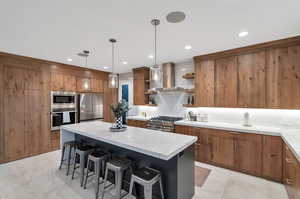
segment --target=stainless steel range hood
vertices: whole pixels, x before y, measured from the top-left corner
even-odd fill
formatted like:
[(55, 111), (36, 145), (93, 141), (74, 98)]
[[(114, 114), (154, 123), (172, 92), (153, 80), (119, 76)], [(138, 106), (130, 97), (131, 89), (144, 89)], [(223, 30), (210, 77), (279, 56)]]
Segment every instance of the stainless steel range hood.
[(162, 65), (163, 79), (163, 88), (156, 88), (157, 91), (164, 92), (179, 92), (184, 91), (184, 89), (180, 87), (175, 87), (175, 64), (171, 62), (167, 63), (163, 63)]

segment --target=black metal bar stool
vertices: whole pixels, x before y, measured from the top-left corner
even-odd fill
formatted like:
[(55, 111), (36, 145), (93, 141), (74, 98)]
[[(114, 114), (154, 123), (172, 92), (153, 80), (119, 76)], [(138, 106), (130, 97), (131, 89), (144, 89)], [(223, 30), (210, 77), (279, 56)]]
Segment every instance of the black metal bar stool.
[(130, 171), (132, 175), (132, 161), (130, 160), (131, 159), (118, 157), (119, 158), (115, 158), (106, 163), (105, 175), (104, 182), (104, 186), (103, 186), (101, 199), (103, 199), (104, 198), (105, 190), (107, 188), (112, 185), (110, 185), (106, 187), (107, 180), (108, 178), (108, 173), (110, 172), (114, 172), (115, 178), (116, 195), (116, 199), (120, 199), (127, 195), (121, 196), (122, 184), (124, 182), (124, 172), (129, 171)]
[[(70, 167), (72, 156), (74, 154), (76, 148), (78, 143), (75, 141), (69, 141), (64, 143), (63, 144), (62, 153), (59, 169), (61, 169), (63, 164), (67, 161), (66, 166), (67, 164), (67, 168), (66, 175), (68, 176), (70, 168)], [(67, 148), (68, 150), (68, 154), (66, 158), (65, 157), (65, 153)], [(73, 154), (71, 153), (73, 152)]]
[[(101, 183), (100, 180), (100, 178), (104, 176), (104, 171), (106, 163), (108, 160), (110, 156), (110, 154), (109, 153), (97, 150), (97, 151), (94, 152), (88, 155), (87, 166), (87, 170), (84, 185), (84, 189), (86, 189), (86, 187), (87, 181), (89, 177), (95, 175), (96, 181), (96, 198), (98, 197), (99, 189), (99, 185), (103, 183), (103, 179)], [(90, 172), (92, 172), (92, 175), (89, 175)]]
[(153, 193), (152, 189), (154, 184), (159, 183), (160, 186), (161, 198), (164, 199), (164, 193), (162, 184), (162, 180), (160, 171), (147, 167), (143, 167), (143, 168), (137, 170), (133, 172), (133, 174), (131, 178), (130, 188), (129, 190), (129, 194), (131, 197), (134, 184), (136, 183), (143, 186), (144, 188), (144, 198), (147, 199), (152, 199), (152, 195)]
[[(86, 167), (87, 163), (87, 159), (88, 155), (94, 151), (95, 149), (95, 147), (90, 145), (80, 145), (76, 147), (75, 152), (74, 162), (73, 166), (72, 179), (74, 179), (75, 170), (78, 168), (80, 168), (80, 185), (83, 186), (84, 178), (84, 171)], [(79, 166), (76, 165), (79, 164)]]

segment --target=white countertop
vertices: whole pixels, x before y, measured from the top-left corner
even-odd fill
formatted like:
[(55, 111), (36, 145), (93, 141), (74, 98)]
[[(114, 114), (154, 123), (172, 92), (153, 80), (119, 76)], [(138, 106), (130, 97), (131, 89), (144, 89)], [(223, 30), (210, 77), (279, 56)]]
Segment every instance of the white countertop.
[[(246, 127), (241, 124), (230, 123), (220, 122), (198, 122), (185, 120), (181, 120), (174, 123), (177, 125), (191, 126), (193, 127), (208, 128), (222, 130), (233, 131), (249, 133), (261, 134), (266, 135), (277, 136), (281, 136), (285, 143), (289, 146), (291, 150), (299, 161), (300, 161), (300, 128), (294, 127), (276, 127), (272, 126), (254, 125), (250, 127)], [(140, 116), (131, 116), (130, 119), (142, 120), (146, 121), (150, 119), (151, 118), (147, 118)]]
[(279, 128), (267, 126), (256, 125), (249, 127), (244, 126), (241, 124), (228, 123), (220, 122), (198, 122), (185, 120), (181, 120), (174, 123), (177, 125), (183, 125), (196, 127), (209, 128), (223, 130), (231, 131), (235, 131), (249, 133), (261, 134), (268, 135), (280, 136), (281, 129)]
[(102, 122), (98, 121), (94, 121), (90, 122), (80, 123), (69, 125), (65, 125), (60, 129), (65, 130), (88, 137), (111, 144), (151, 156), (161, 159), (166, 160), (170, 159), (185, 149), (193, 144), (197, 141), (197, 137), (164, 132), (155, 130), (151, 130), (143, 128), (131, 127), (129, 126), (125, 132), (112, 132), (108, 129), (111, 127), (111, 123)]
[(126, 118), (130, 120), (136, 120), (143, 121), (147, 121), (151, 119), (151, 117), (137, 116), (127, 116)]

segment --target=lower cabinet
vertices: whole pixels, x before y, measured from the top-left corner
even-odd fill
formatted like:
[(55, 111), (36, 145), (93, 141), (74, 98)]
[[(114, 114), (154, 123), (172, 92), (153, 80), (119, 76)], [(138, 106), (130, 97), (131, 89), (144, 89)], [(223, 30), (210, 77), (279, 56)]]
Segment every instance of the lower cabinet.
[(143, 121), (137, 120), (128, 119), (127, 122), (128, 126), (131, 126), (143, 128), (147, 128), (147, 121)]
[(243, 133), (220, 130), (176, 125), (175, 132), (181, 134), (197, 136), (198, 140), (195, 146), (195, 152), (197, 161), (235, 170), (252, 175), (264, 177), (271, 180), (282, 182), (282, 141), (281, 137), (249, 133)]
[(284, 178), (283, 182), (285, 185), (288, 195), (290, 199), (299, 199), (300, 197), (300, 163), (293, 154), (287, 145), (285, 145), (284, 148), (284, 159), (283, 163), (284, 165), (283, 174)]
[(57, 131), (51, 131), (51, 150), (58, 150), (60, 147), (60, 130), (55, 130)]

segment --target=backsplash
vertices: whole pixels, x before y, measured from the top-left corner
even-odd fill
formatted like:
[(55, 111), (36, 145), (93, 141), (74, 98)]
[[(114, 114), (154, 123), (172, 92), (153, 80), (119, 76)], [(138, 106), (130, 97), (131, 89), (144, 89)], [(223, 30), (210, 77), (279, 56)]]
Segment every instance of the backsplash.
[[(131, 90), (129, 90), (129, 102), (131, 109), (128, 115), (142, 115), (143, 112), (147, 113), (147, 117), (153, 117), (159, 115), (173, 116), (180, 117), (185, 117), (186, 113), (190, 111), (195, 113), (208, 114), (208, 121), (214, 122), (238, 123), (243, 124), (244, 118), (244, 113), (248, 112), (250, 115), (250, 123), (253, 125), (259, 125), (279, 127), (284, 128), (295, 127), (300, 128), (300, 110), (267, 109), (232, 108), (199, 107), (197, 108), (186, 108), (181, 105), (187, 103), (187, 94), (180, 92), (160, 93), (155, 96), (157, 107), (141, 106), (134, 106), (132, 101), (133, 97), (132, 85), (133, 83), (133, 73), (120, 74), (120, 82), (129, 82)], [(175, 85), (184, 88), (193, 88), (194, 84), (193, 80), (187, 80), (181, 77), (186, 73), (195, 71), (193, 62), (186, 62), (184, 63), (179, 63), (175, 64)], [(151, 85), (151, 87), (162, 87), (161, 83), (155, 85)]]

